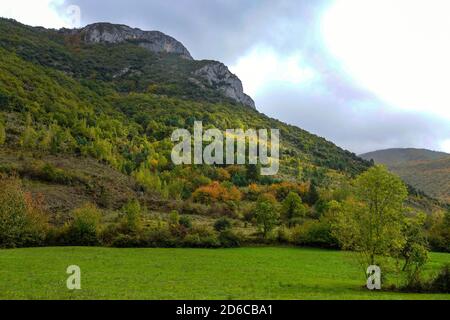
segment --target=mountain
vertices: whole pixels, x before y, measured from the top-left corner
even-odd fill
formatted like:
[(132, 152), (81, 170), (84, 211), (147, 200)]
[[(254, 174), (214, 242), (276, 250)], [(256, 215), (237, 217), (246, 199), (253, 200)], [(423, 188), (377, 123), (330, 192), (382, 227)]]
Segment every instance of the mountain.
[(450, 154), (423, 149), (411, 149), (391, 149), (372, 152), (361, 155), (361, 157), (367, 160), (373, 159), (376, 163), (385, 164), (392, 171), (396, 173), (412, 186), (423, 191), (429, 195), (443, 201), (450, 203)]
[[(171, 199), (189, 199), (196, 189), (215, 180), (227, 181), (238, 187), (247, 186), (251, 181), (267, 184), (283, 181), (314, 182), (318, 187), (337, 188), (341, 182), (366, 170), (370, 163), (322, 138), (259, 113), (255, 108), (253, 100), (243, 93), (241, 81), (220, 62), (208, 60), (194, 60), (182, 43), (159, 32), (147, 32), (125, 26), (101, 23), (74, 30), (52, 30), (27, 26), (12, 20), (0, 19), (0, 137), (2, 128), (6, 135), (0, 155), (0, 173), (20, 176), (29, 190), (53, 200), (48, 205), (53, 212), (67, 212), (87, 200), (104, 207), (118, 209), (127, 198), (137, 197), (150, 206), (160, 201)], [(249, 166), (220, 168), (205, 166), (179, 168), (171, 163), (171, 134), (175, 129), (184, 128), (192, 131), (194, 121), (201, 121), (206, 126), (224, 130), (230, 128), (278, 128), (281, 135), (280, 173), (274, 178), (257, 178)], [(127, 196), (119, 195), (122, 188)]]
[(61, 29), (59, 33), (79, 36), (86, 43), (93, 44), (104, 43), (111, 44), (115, 44), (127, 42), (133, 42), (139, 46), (153, 52), (161, 52), (177, 54), (181, 57), (191, 60), (193, 60), (192, 56), (182, 43), (173, 38), (158, 31), (145, 31), (135, 28), (133, 29), (124, 25), (118, 25), (107, 23), (96, 23), (87, 26), (81, 29), (69, 30), (71, 29)]
[(365, 159), (369, 160), (373, 159), (375, 162), (380, 163), (387, 165), (395, 165), (407, 162), (414, 161), (420, 161), (437, 160), (444, 159), (450, 157), (450, 154), (442, 152), (433, 151), (425, 149), (405, 148), (398, 148), (396, 149), (391, 149), (381, 150), (367, 153), (360, 155)]

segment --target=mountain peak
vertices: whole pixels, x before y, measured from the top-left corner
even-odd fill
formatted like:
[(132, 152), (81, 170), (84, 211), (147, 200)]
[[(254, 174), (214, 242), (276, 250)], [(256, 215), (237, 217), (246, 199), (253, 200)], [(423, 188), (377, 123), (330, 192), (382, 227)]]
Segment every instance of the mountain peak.
[(409, 148), (391, 148), (393, 149), (388, 149), (371, 152), (360, 155), (363, 159), (371, 160), (372, 159), (378, 163), (382, 163), (388, 165), (395, 165), (401, 163), (412, 161), (423, 161), (444, 159), (450, 157), (450, 154), (442, 152), (434, 151), (425, 149)]
[[(104, 22), (99, 22), (88, 25), (80, 29), (61, 29), (59, 32), (64, 34), (79, 35), (82, 41), (89, 44), (99, 44), (103, 43), (112, 44), (118, 44), (126, 42), (130, 42), (155, 53), (170, 53), (175, 54), (189, 61), (195, 62), (187, 48), (179, 41), (159, 31), (145, 31), (120, 24), (115, 24)], [(190, 82), (202, 89), (206, 86), (219, 91), (224, 96), (236, 102), (256, 110), (255, 103), (251, 97), (244, 93), (242, 81), (234, 74), (223, 63), (215, 61), (207, 61), (207, 63), (202, 65), (199, 69), (193, 71), (188, 77)]]
[[(102, 22), (88, 25), (81, 29), (72, 30), (71, 33), (79, 33), (83, 41), (87, 43), (109, 43), (113, 44), (125, 42), (134, 42), (139, 46), (157, 53), (173, 53), (189, 60), (193, 60), (191, 54), (183, 44), (177, 40), (159, 31), (144, 31), (140, 29), (130, 27), (125, 25)], [(66, 28), (61, 31), (66, 31)]]

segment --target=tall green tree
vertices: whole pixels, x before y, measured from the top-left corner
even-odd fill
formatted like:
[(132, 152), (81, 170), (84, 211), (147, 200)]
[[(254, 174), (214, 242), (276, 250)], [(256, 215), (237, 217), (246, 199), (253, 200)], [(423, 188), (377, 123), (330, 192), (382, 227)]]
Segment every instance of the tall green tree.
[(264, 238), (267, 238), (268, 234), (274, 229), (278, 222), (279, 217), (276, 202), (276, 200), (271, 198), (268, 196), (262, 195), (258, 200), (256, 204), (255, 215), (257, 224), (259, 228), (262, 233)]
[(281, 216), (282, 220), (290, 227), (291, 227), (299, 223), (301, 219), (305, 217), (307, 210), (305, 206), (303, 205), (302, 200), (298, 194), (294, 192), (290, 192), (283, 202), (282, 201)]
[(400, 254), (400, 258), (404, 261), (402, 271), (405, 272), (406, 276), (407, 285), (411, 287), (420, 282), (420, 278), (421, 272), (429, 257), (428, 254), (428, 245), (424, 230), (424, 224), (427, 216), (423, 213), (419, 213), (405, 219), (405, 221), (403, 233), (404, 233), (406, 242)]
[(406, 242), (405, 236), (402, 231), (404, 224), (403, 204), (407, 197), (407, 188), (400, 178), (392, 174), (383, 166), (375, 166), (359, 176), (355, 180), (355, 199), (346, 200), (335, 221), (333, 234), (339, 241), (343, 249), (358, 251), (361, 262), (366, 268), (370, 265), (380, 265), (382, 257), (399, 255)]

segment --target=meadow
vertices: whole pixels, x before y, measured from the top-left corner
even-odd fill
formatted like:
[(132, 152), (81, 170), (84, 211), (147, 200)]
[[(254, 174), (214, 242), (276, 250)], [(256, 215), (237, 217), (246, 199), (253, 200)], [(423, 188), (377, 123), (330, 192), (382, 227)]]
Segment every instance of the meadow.
[[(0, 250), (0, 299), (139, 299), (281, 299), (285, 300), (324, 299), (450, 299), (449, 294), (414, 294), (382, 291), (372, 292), (365, 289), (362, 270), (352, 261), (352, 255), (346, 252), (284, 247), (260, 247), (229, 249), (125, 249), (74, 247), (60, 247), (58, 248), (41, 248)], [(69, 265), (78, 265), (81, 269), (81, 290), (69, 291), (66, 286), (67, 275), (66, 270)], [(450, 254), (432, 253), (426, 268), (426, 274), (435, 274), (444, 263), (450, 263)], [(398, 279), (390, 278), (388, 282), (393, 283)]]

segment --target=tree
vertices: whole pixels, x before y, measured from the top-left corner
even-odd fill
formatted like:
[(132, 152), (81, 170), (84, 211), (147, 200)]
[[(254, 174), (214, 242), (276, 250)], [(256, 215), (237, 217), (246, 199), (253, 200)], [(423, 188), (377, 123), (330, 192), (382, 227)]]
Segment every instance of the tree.
[(334, 225), (333, 235), (337, 238), (344, 250), (353, 250), (359, 253), (360, 261), (365, 269), (370, 265), (380, 265), (382, 256), (398, 256), (406, 241), (402, 229), (404, 225), (403, 204), (407, 196), (407, 189), (404, 183), (396, 176), (392, 174), (383, 166), (374, 166), (354, 180), (356, 199), (350, 199), (344, 202), (341, 211), (337, 216)]
[(450, 252), (450, 208), (446, 212), (442, 211), (437, 211), (427, 217), (428, 237), (431, 246), (433, 250), (446, 252)]
[(14, 179), (0, 179), (0, 207), (0, 248), (11, 248), (25, 246), (32, 246), (41, 245), (45, 238), (48, 227), (48, 218), (42, 210), (42, 201), (37, 201), (28, 193), (23, 192), (20, 180)]
[(303, 205), (302, 200), (298, 194), (294, 192), (290, 192), (282, 203), (281, 216), (284, 222), (290, 227), (291, 227), (299, 223), (301, 218), (304, 218), (306, 214), (306, 207)]
[(127, 204), (126, 203), (122, 209), (124, 215), (123, 218), (123, 225), (126, 229), (126, 231), (132, 233), (136, 233), (142, 230), (141, 208), (140, 204), (138, 200), (134, 199), (135, 200), (129, 201)]
[(306, 199), (308, 204), (312, 206), (316, 204), (319, 199), (319, 194), (317, 190), (316, 184), (313, 181), (310, 186), (308, 194)]
[(279, 217), (277, 211), (276, 205), (276, 201), (274, 198), (267, 195), (262, 195), (258, 200), (256, 205), (255, 214), (257, 224), (259, 228), (262, 233), (264, 238), (267, 238), (267, 236), (274, 228), (278, 222)]
[(416, 284), (420, 284), (420, 278), (421, 272), (428, 259), (428, 245), (424, 230), (424, 224), (427, 216), (423, 213), (420, 213), (414, 216), (406, 218), (404, 226), (403, 233), (405, 236), (405, 244), (400, 253), (400, 258), (404, 260), (402, 271), (406, 273), (407, 287), (413, 288)]

